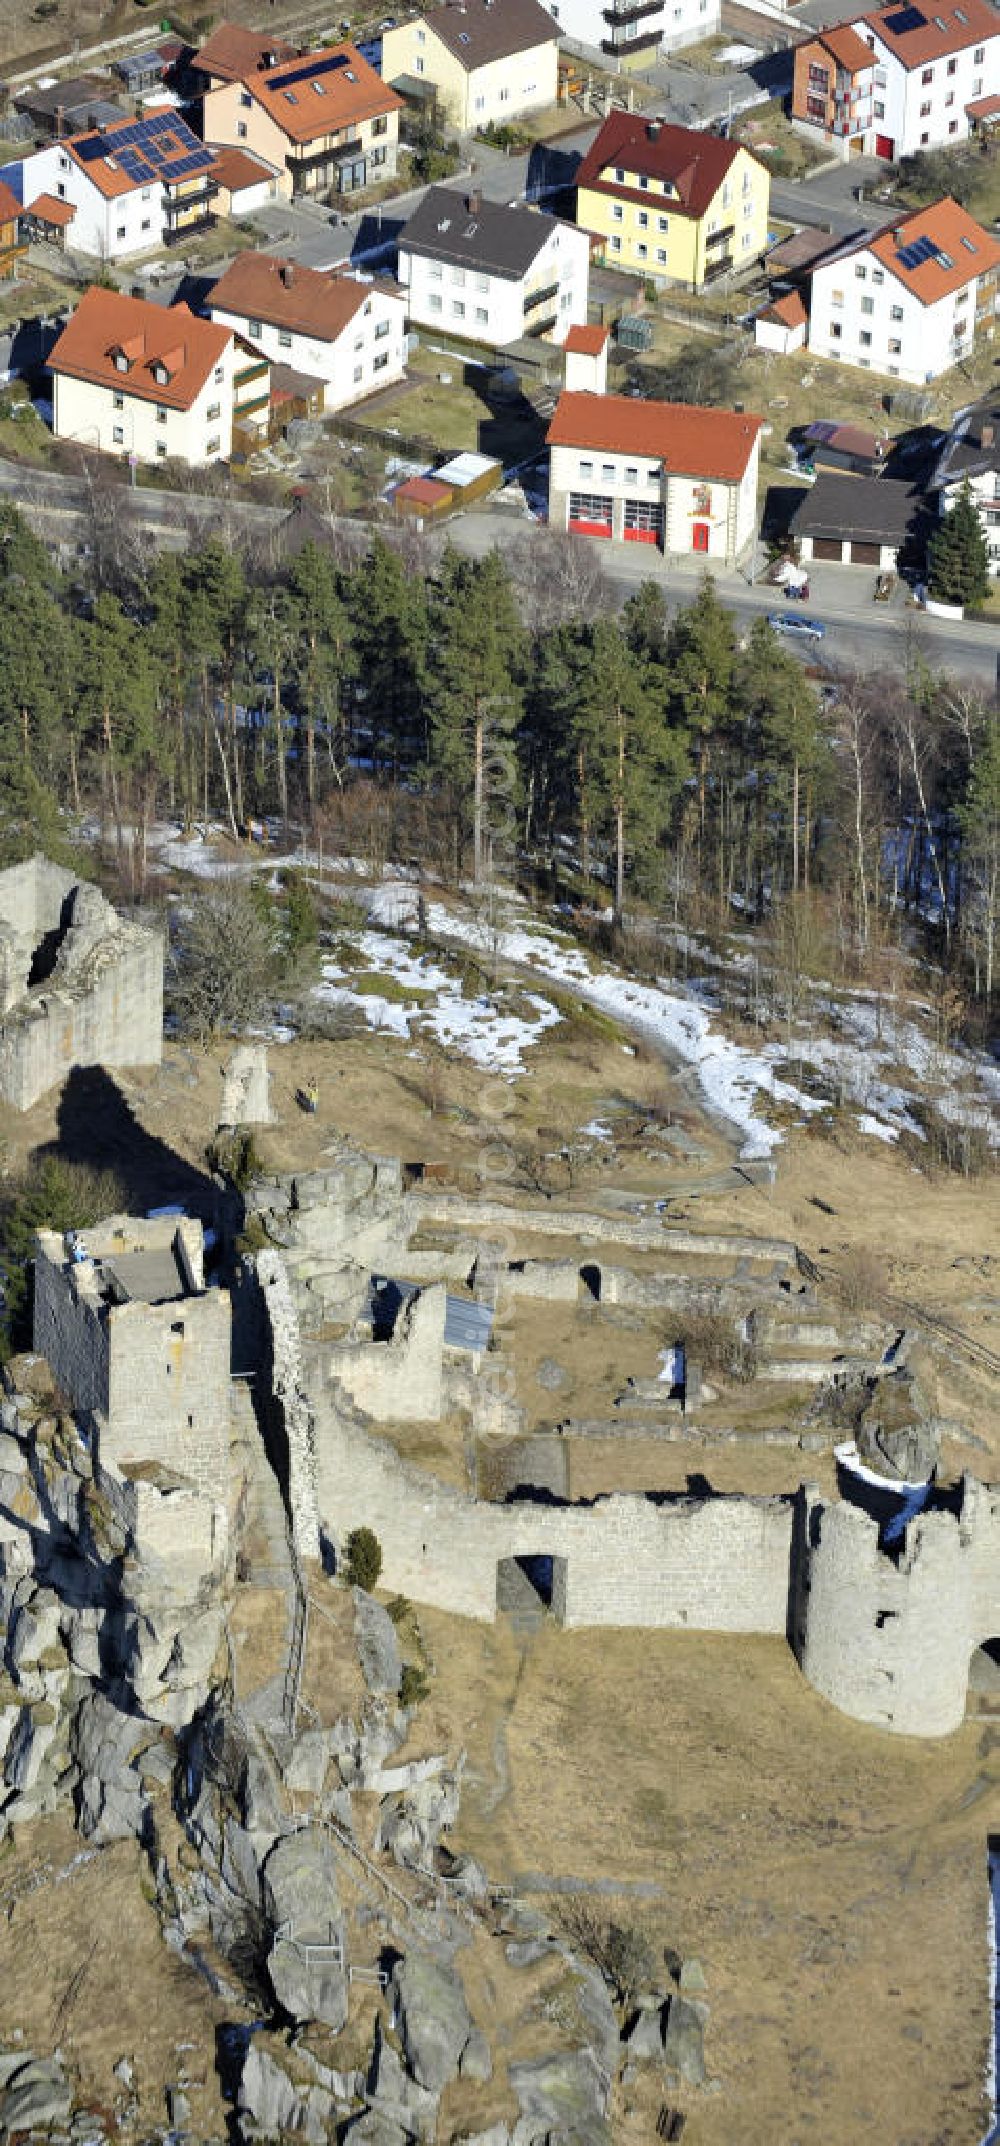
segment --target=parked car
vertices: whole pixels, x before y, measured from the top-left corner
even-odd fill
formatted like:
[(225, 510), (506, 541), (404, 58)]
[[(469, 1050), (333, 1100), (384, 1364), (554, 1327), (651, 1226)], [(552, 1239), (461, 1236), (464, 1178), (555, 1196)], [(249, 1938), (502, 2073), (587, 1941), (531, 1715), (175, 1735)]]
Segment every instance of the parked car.
[(768, 623), (776, 633), (802, 637), (818, 640), (825, 638), (826, 628), (822, 623), (811, 617), (784, 612), (768, 615)]

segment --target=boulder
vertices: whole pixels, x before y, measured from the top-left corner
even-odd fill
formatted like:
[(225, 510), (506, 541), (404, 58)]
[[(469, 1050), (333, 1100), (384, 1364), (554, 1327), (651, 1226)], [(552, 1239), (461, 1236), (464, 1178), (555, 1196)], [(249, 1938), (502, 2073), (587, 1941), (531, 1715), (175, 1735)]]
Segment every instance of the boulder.
[(78, 1826), (83, 1837), (100, 1847), (116, 1840), (142, 1836), (147, 1806), (139, 1775), (131, 1768), (113, 1781), (106, 1781), (97, 1775), (87, 1775), (81, 1782), (78, 1803)]
[(708, 1986), (706, 1977), (700, 1961), (696, 1958), (683, 1960), (678, 1974), (678, 1985), (682, 1994), (692, 1995), (701, 1995), (706, 1991)]
[(355, 1587), (353, 1591), (355, 1635), (359, 1659), (368, 1689), (377, 1694), (398, 1694), (402, 1675), (402, 1661), (396, 1629), (385, 1608), (363, 1589)]
[(319, 1827), (307, 1826), (281, 1837), (270, 1850), (264, 1863), (264, 1898), (266, 1911), (275, 1927), (289, 1921), (316, 1933), (340, 1916), (336, 1854), (329, 1836)]
[(545, 1358), (539, 1365), (535, 1374), (536, 1382), (543, 1390), (553, 1392), (563, 1389), (568, 1384), (568, 1375), (564, 1367), (552, 1358)]
[(668, 2068), (677, 2072), (687, 2084), (701, 2086), (705, 2079), (702, 2020), (699, 2012), (687, 1998), (677, 1995), (670, 1998), (663, 2041), (663, 2058)]
[(342, 2134), (343, 2139), (352, 2141), (354, 2146), (409, 2146), (411, 2134), (391, 2117), (376, 2108), (368, 2107), (361, 2114), (346, 2125)]
[(82, 1699), (74, 1714), (70, 1739), (71, 1751), (83, 1777), (95, 1775), (105, 1780), (117, 1780), (125, 1773), (134, 1754), (151, 1732), (148, 1726), (136, 1716), (119, 1708), (101, 1691), (93, 1691)]
[(323, 2146), (331, 2135), (336, 2112), (334, 2099), (318, 2086), (298, 2087), (270, 2053), (253, 2040), (248, 2047), (238, 2090), (237, 2105), (242, 2136), (247, 2139), (272, 2140), (285, 2134), (303, 2139), (307, 2146)]
[(383, 1806), (379, 1816), (377, 1845), (390, 1851), (398, 1865), (428, 1871), (433, 1868), (437, 1848), (443, 1833), (456, 1823), (460, 1807), (459, 1777), (453, 1772), (446, 1772), (419, 1782)]
[(310, 1729), (299, 1735), (283, 1768), (283, 1779), (288, 1791), (306, 1793), (315, 1797), (321, 1795), (331, 1756), (330, 1732), (320, 1729)]
[(663, 1999), (658, 1997), (643, 2001), (625, 2037), (628, 2057), (633, 2060), (646, 2061), (660, 2058), (663, 2053), (663, 2036), (665, 2020)]
[(586, 1965), (574, 1958), (572, 1964), (576, 1977), (576, 2004), (589, 2044), (603, 2069), (610, 2074), (617, 2070), (621, 2053), (621, 2041), (618, 2021), (604, 1978), (596, 1968)]
[(298, 2023), (319, 2021), (336, 2033), (344, 2026), (348, 2015), (348, 1982), (344, 1964), (342, 1929), (339, 1925), (340, 1945), (335, 1946), (333, 1934), (322, 1942), (291, 1936), (275, 1939), (268, 1956), (267, 1969), (276, 2000), (289, 2017)]
[(391, 1984), (407, 2064), (419, 2083), (437, 2094), (458, 2074), (460, 2058), (473, 2026), (459, 1977), (426, 1954), (412, 1949), (395, 1967)]
[(38, 1589), (29, 1601), (18, 1607), (9, 1630), (6, 1650), (8, 1665), (15, 1676), (24, 1669), (38, 1664), (41, 1656), (60, 1647), (60, 1623), (62, 1607), (57, 1596), (44, 1589)]
[(4, 1765), (4, 1778), (8, 1787), (21, 1797), (33, 1790), (38, 1782), (46, 1755), (55, 1742), (59, 1731), (59, 1716), (53, 1706), (43, 1703), (23, 1708), (7, 1749)]
[(295, 2021), (319, 2020), (337, 2032), (348, 2018), (348, 1986), (344, 1957), (344, 1931), (337, 1885), (336, 1857), (327, 1834), (310, 1826), (280, 1839), (267, 1856), (263, 1870), (263, 1900), (274, 1934), (267, 1968), (277, 2001)]
[(0, 2136), (7, 2139), (16, 2134), (63, 2127), (68, 2123), (72, 2104), (72, 2095), (62, 2066), (57, 2058), (41, 2060), (28, 2055), (20, 2059), (0, 2090)]
[(509, 2066), (510, 2084), (518, 2100), (523, 2121), (534, 2128), (529, 2136), (550, 2134), (573, 2141), (573, 2146), (611, 2146), (611, 2133), (604, 2110), (604, 2090), (597, 2070), (587, 2051), (575, 2049)]
[(419, 2135), (434, 2135), (439, 2095), (420, 2084), (408, 2074), (398, 2053), (386, 2039), (381, 2020), (377, 2018), (373, 2056), (366, 2090), (383, 2113)]

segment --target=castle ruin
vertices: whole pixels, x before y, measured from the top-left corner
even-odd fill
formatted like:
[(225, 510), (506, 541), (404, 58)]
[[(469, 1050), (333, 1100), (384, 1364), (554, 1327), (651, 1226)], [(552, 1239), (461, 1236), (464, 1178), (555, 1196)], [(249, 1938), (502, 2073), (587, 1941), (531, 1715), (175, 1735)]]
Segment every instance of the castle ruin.
[(162, 1053), (163, 991), (163, 946), (158, 933), (120, 918), (96, 887), (77, 880), (72, 873), (37, 854), (25, 862), (0, 872), (0, 1100), (24, 1112), (76, 1066), (102, 1065), (112, 1067), (158, 1064)]

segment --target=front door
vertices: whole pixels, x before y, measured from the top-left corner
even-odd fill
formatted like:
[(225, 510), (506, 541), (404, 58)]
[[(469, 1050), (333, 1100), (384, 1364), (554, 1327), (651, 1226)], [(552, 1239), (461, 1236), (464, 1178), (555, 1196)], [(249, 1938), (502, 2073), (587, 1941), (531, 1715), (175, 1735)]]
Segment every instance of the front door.
[(710, 527), (708, 523), (699, 521), (692, 524), (692, 548), (694, 552), (705, 553), (709, 552), (710, 536)]

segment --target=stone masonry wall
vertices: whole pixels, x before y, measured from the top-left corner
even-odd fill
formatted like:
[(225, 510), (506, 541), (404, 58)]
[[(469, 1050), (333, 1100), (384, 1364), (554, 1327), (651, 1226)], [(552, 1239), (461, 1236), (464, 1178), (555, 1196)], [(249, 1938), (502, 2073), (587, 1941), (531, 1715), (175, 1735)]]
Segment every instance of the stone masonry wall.
[(786, 1630), (793, 1514), (790, 1501), (744, 1498), (672, 1501), (660, 1504), (638, 1497), (611, 1497), (590, 1507), (481, 1504), (401, 1462), (394, 1451), (369, 1433), (337, 1389), (327, 1388), (316, 1399), (316, 1439), (319, 1517), (336, 1542), (360, 1524), (373, 1527), (383, 1547), (383, 1585), (452, 1612), (491, 1621), (496, 1615), (497, 1565), (510, 1557), (550, 1556), (565, 1560), (565, 1623), (572, 1626), (606, 1625), (784, 1634)]
[(110, 1386), (108, 1331), (98, 1305), (72, 1286), (61, 1263), (61, 1241), (53, 1239), (53, 1257), (37, 1256), (34, 1272), (33, 1349), (47, 1361), (59, 1388), (85, 1418), (107, 1411)]
[[(163, 950), (159, 934), (121, 920), (96, 888), (79, 883), (43, 858), (0, 875), (0, 932), (5, 932), (8, 956), (3, 1017), (0, 1023), (0, 1098), (24, 1111), (76, 1066), (99, 1064), (108, 1067), (157, 1063), (162, 1052)], [(70, 922), (49, 977), (29, 990), (26, 985), (33, 952), (42, 937), (59, 926), (66, 906), (71, 908)], [(14, 968), (19, 963), (24, 995), (14, 998)]]
[(109, 1394), (107, 1411), (99, 1425), (100, 1450), (114, 1464), (145, 1459), (162, 1461), (193, 1481), (206, 1494), (224, 1501), (229, 1481), (231, 1313), (228, 1293), (213, 1288), (201, 1296), (180, 1298), (160, 1305), (131, 1303), (109, 1309), (106, 1314), (109, 1338)]
[(327, 1345), (319, 1350), (323, 1378), (337, 1380), (358, 1407), (377, 1421), (439, 1421), (442, 1411), (443, 1344), (447, 1294), (443, 1285), (437, 1283), (425, 1289), (399, 1312), (392, 1338), (385, 1342), (366, 1341)]
[(958, 1727), (964, 1718), (970, 1657), (977, 1647), (1000, 1630), (1000, 1495), (966, 1479), (960, 1513), (931, 1509), (910, 1523), (897, 1558), (879, 1548), (878, 1524), (859, 1508), (845, 1503), (826, 1506), (815, 1491), (804, 1492), (799, 1579), (793, 1636), (803, 1670), (815, 1687), (844, 1711), (861, 1720), (904, 1734), (945, 1735)]

